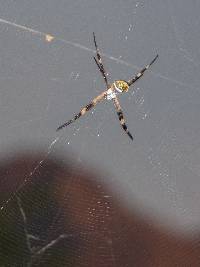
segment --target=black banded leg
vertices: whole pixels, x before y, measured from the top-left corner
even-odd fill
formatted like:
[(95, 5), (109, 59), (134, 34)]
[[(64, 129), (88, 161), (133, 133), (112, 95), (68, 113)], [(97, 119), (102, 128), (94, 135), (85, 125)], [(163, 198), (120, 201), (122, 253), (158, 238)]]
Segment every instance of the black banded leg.
[(62, 128), (66, 127), (77, 120), (79, 118), (85, 114), (85, 113), (91, 109), (99, 102), (105, 98), (106, 92), (106, 91), (102, 93), (92, 100), (90, 103), (80, 110), (80, 112), (74, 116), (74, 118), (68, 121), (57, 128), (57, 131), (61, 130)]
[(122, 110), (121, 110), (117, 112), (118, 117), (121, 125), (123, 129), (128, 135), (131, 139), (132, 140), (133, 140), (133, 136), (131, 134), (128, 130), (127, 126), (126, 126)]
[(95, 62), (97, 65), (103, 77), (106, 84), (107, 90), (109, 87), (106, 74), (104, 70), (104, 68), (103, 70), (101, 66), (95, 57), (93, 57), (95, 61)]
[(113, 99), (115, 107), (116, 108), (118, 117), (121, 125), (124, 131), (127, 133), (131, 140), (133, 140), (133, 137), (129, 131), (125, 122), (124, 116), (120, 105), (118, 100), (117, 97)]
[(95, 44), (97, 59), (95, 56), (94, 59), (103, 77), (106, 84), (107, 88), (109, 88), (109, 85), (108, 84), (106, 72), (102, 62), (101, 56), (97, 45), (96, 38), (94, 33), (93, 31), (94, 44)]
[(127, 82), (130, 87), (133, 83), (134, 83), (140, 78), (141, 78), (146, 70), (149, 69), (150, 66), (155, 62), (158, 57), (158, 53), (155, 58), (149, 63), (151, 64), (146, 65), (141, 71), (136, 74), (134, 78), (131, 79)]
[(83, 108), (82, 108), (80, 112), (74, 116), (74, 118), (68, 121), (62, 125), (57, 128), (57, 132), (58, 131), (63, 128), (68, 126), (70, 124), (74, 122), (79, 118), (82, 116), (93, 107), (94, 107), (94, 103), (92, 102), (90, 103), (86, 106)]

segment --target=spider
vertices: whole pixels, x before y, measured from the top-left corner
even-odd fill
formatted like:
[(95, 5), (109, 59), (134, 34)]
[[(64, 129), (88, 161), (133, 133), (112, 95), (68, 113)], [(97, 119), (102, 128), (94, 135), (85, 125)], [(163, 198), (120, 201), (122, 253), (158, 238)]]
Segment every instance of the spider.
[(126, 125), (122, 109), (121, 107), (117, 96), (118, 94), (128, 92), (130, 86), (143, 76), (144, 72), (155, 62), (158, 57), (158, 53), (154, 59), (134, 76), (134, 77), (127, 81), (123, 80), (117, 80), (115, 81), (111, 84), (109, 84), (107, 78), (107, 74), (104, 67), (98, 46), (97, 45), (95, 34), (93, 32), (93, 38), (96, 51), (96, 58), (95, 56), (93, 57), (98, 68), (102, 75), (106, 85), (107, 89), (107, 90), (103, 92), (92, 100), (89, 104), (82, 108), (74, 117), (74, 118), (68, 121), (57, 128), (57, 131), (65, 127), (74, 122), (88, 111), (93, 108), (96, 104), (105, 99), (108, 100), (112, 100), (116, 109), (119, 120), (120, 123), (123, 129), (128, 135), (133, 141), (133, 137), (129, 131)]

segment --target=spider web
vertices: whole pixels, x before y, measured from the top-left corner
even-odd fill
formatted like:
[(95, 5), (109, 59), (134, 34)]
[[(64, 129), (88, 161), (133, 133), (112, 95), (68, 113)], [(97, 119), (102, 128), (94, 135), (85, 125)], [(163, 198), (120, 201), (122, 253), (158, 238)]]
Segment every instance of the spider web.
[[(57, 221), (62, 210), (60, 206), (52, 202), (52, 207), (57, 208), (56, 212), (51, 211), (52, 219), (48, 236), (48, 242), (40, 242), (47, 237), (37, 237), (37, 233), (31, 234), (32, 230), (29, 223), (30, 212), (26, 206), (31, 204), (25, 197), (29, 183), (34, 186), (35, 177), (42, 171), (44, 165), (52, 155), (61, 151), (63, 162), (65, 158), (66, 146), (70, 154), (74, 152), (76, 162), (84, 167), (90, 159), (88, 155), (91, 153), (94, 165), (102, 166), (110, 172), (100, 176), (99, 186), (104, 183), (108, 176), (125, 177), (125, 185), (111, 177), (106, 183), (114, 186), (117, 191), (124, 191), (124, 195), (119, 201), (133, 203), (133, 198), (137, 197), (139, 204), (142, 198), (149, 200), (159, 186), (158, 198), (167, 200), (160, 209), (171, 204), (172, 213), (177, 211), (180, 216), (192, 217), (188, 207), (185, 202), (188, 197), (190, 201), (188, 205), (193, 205), (192, 195), (195, 191), (196, 177), (199, 178), (199, 166), (195, 157), (199, 158), (199, 140), (197, 136), (199, 129), (197, 125), (198, 119), (197, 115), (199, 94), (196, 85), (198, 80), (191, 84), (192, 79), (186, 80), (171, 72), (167, 75), (162, 74), (167, 72), (161, 71), (155, 64), (146, 76), (146, 82), (141, 80), (132, 91), (121, 99), (122, 104), (127, 120), (128, 125), (138, 139), (132, 145), (122, 132), (115, 117), (115, 112), (110, 103), (104, 103), (71, 127), (57, 134), (53, 129), (48, 137), (48, 144), (44, 147), (45, 151), (40, 160), (38, 160), (16, 188), (1, 202), (1, 212), (6, 222), (11, 221), (15, 216), (20, 219), (17, 225), (23, 225), (27, 244), (24, 249), (28, 258), (29, 254), (33, 252), (32, 261), (27, 260), (29, 266), (36, 266), (33, 264), (42, 264), (41, 255), (53, 253), (51, 249), (58, 245), (67, 246), (70, 239), (78, 237), (77, 228), (69, 233), (57, 230)], [(57, 73), (50, 81), (50, 93), (41, 116), (25, 119), (21, 123), (16, 119), (9, 129), (14, 130), (29, 125), (41, 125), (46, 119), (46, 126), (49, 122), (47, 118), (53, 114), (53, 107), (56, 106), (61, 115), (53, 116), (50, 128), (56, 128), (61, 123), (68, 119), (83, 105), (98, 94), (105, 87), (97, 71), (92, 73), (87, 82), (83, 76), (83, 71), (77, 71), (82, 56), (91, 58), (95, 51), (91, 44), (92, 37), (86, 46), (63, 38), (56, 35), (38, 30), (0, 18), (0, 25), (6, 25), (6, 32), (10, 28), (17, 32), (16, 39), (25, 38), (28, 44), (34, 39), (39, 39), (37, 44), (42, 41), (47, 48), (54, 51), (53, 57), (57, 59), (56, 64), (60, 64), (61, 57), (58, 50), (66, 51), (72, 49), (76, 51), (78, 55), (75, 59), (75, 65), (71, 64), (68, 77), (69, 87), (73, 87), (70, 92), (66, 92), (64, 76), (64, 69), (62, 74)], [(172, 50), (176, 56), (180, 54), (180, 62), (190, 64), (189, 74), (195, 68), (199, 68), (199, 61), (189, 51), (182, 35), (172, 4), (168, 1), (166, 6), (168, 11), (168, 19), (171, 24), (171, 30), (175, 46)], [(103, 41), (99, 38), (97, 32), (97, 39), (104, 61), (105, 66), (111, 80), (114, 76), (111, 72), (120, 73), (126, 77), (136, 72), (152, 58), (146, 59), (142, 54), (137, 62), (142, 61), (140, 66), (132, 65), (128, 55), (126, 60), (112, 56), (112, 53), (105, 53), (102, 45)], [(58, 85), (63, 88), (60, 94), (67, 96), (67, 105), (72, 101), (76, 102), (72, 95), (78, 95), (76, 108), (66, 110), (65, 102), (59, 105), (60, 98), (56, 98), (51, 86)], [(114, 251), (112, 236), (108, 241), (111, 258), (111, 266), (118, 266), (118, 256)], [(38, 108), (40, 104), (41, 88), (36, 84), (38, 90), (30, 95), (38, 100)], [(124, 37), (126, 44), (129, 40), (128, 33), (134, 30), (133, 24), (128, 24), (127, 33)], [(40, 203), (40, 198), (44, 188), (38, 190), (40, 184), (36, 182), (38, 193), (35, 204)], [(181, 117), (183, 107), (186, 118), (180, 122), (180, 130), (175, 127)], [(193, 178), (193, 184), (187, 192), (187, 175)], [(156, 139), (151, 128), (149, 137), (144, 133), (149, 127), (157, 129)], [(91, 233), (87, 229), (79, 234), (86, 240)], [(74, 253), (79, 258), (79, 253), (76, 247), (72, 247), (72, 253), (68, 256), (73, 258)], [(156, 80), (155, 86), (159, 86), (158, 90), (152, 89), (152, 83), (148, 82), (149, 78)], [(72, 168), (71, 180), (76, 180), (76, 166)], [(154, 108), (152, 98), (156, 95), (159, 104)], [(103, 260), (106, 252), (106, 247), (103, 243), (102, 257), (99, 261)], [(118, 156), (109, 161), (110, 154), (117, 152)], [(105, 154), (105, 158), (98, 163), (98, 156)], [(182, 176), (185, 182), (184, 186), (177, 179)], [(62, 188), (62, 183), (59, 179), (56, 183), (58, 188)], [(93, 88), (89, 88), (85, 94), (85, 87), (92, 83)], [(161, 110), (162, 104), (164, 109), (160, 116), (155, 114)], [(12, 78), (7, 73), (1, 80)], [(41, 212), (45, 202), (35, 212)], [(6, 181), (6, 175), (1, 181), (2, 186)], [(64, 192), (63, 199), (67, 198), (68, 192)], [(43, 141), (47, 131), (40, 136)], [(18, 234), (23, 236), (21, 230), (17, 228)], [(144, 178), (149, 181), (140, 183)], [(193, 217), (198, 223), (200, 218)], [(154, 212), (150, 207), (150, 216)], [(52, 68), (49, 75), (56, 70)], [(114, 148), (119, 145), (122, 150)], [(187, 127), (186, 133), (181, 131)], [(131, 185), (131, 191), (126, 189)], [(124, 167), (118, 168), (119, 163)], [(105, 266), (103, 262), (98, 266)], [(40, 247), (35, 252), (35, 247)], [(139, 2), (135, 6), (141, 6)], [(119, 38), (123, 38), (122, 32)], [(28, 105), (25, 106), (28, 113)], [(5, 113), (8, 110), (4, 106)], [(112, 194), (106, 196), (112, 198)], [(163, 104), (166, 100), (168, 105)], [(183, 70), (184, 75), (187, 70)], [(44, 182), (44, 187), (48, 185)], [(110, 151), (105, 147), (109, 147)]]
[[(34, 35), (42, 37), (47, 42), (53, 42), (56, 38), (56, 40), (65, 44), (73, 46), (79, 49), (94, 53), (95, 55), (95, 50), (87, 47), (78, 43), (69, 41), (61, 38), (57, 38), (56, 36), (33, 29), (10, 21), (5, 20), (1, 18), (0, 19), (0, 23), (6, 24), (10, 26), (12, 26), (23, 31), (28, 32)], [(20, 186), (17, 190), (17, 191), (21, 189), (24, 185), (26, 183), (42, 164), (46, 159), (49, 155), (56, 144), (58, 142), (59, 142), (62, 136), (59, 133), (58, 135), (49, 145), (46, 152), (44, 157), (35, 167)], [(101, 52), (102, 57), (108, 58), (113, 61), (119, 63), (128, 67), (131, 67), (139, 70), (139, 67), (125, 61), (119, 58), (116, 58), (112, 56), (105, 53)], [(186, 84), (176, 80), (167, 77), (158, 73), (153, 73), (153, 75), (170, 81), (176, 84), (183, 85), (185, 86)], [(144, 102), (144, 97), (143, 95), (134, 100), (137, 105), (138, 105), (140, 110), (141, 110)], [(79, 75), (80, 74), (74, 74), (73, 72), (69, 75), (75, 79), (77, 79)], [(139, 89), (140, 88), (136, 88), (130, 95), (134, 95)], [(149, 115), (143, 111), (144, 114), (143, 114), (142, 118), (144, 119)], [(5, 206), (12, 199), (12, 195), (5, 203)], [(49, 108), (49, 103), (46, 108), (47, 112)], [(4, 204), (2, 207), (1, 205), (1, 211), (4, 207)], [(78, 128), (74, 131), (79, 131), (79, 128)], [(70, 144), (70, 141), (68, 141), (67, 144)], [(129, 29), (131, 29), (131, 25), (130, 24)], [(101, 128), (101, 123), (100, 125), (98, 128)], [(72, 135), (76, 135), (76, 132), (75, 133)], [(92, 111), (93, 115), (94, 111)], [(99, 134), (96, 135), (99, 136)]]

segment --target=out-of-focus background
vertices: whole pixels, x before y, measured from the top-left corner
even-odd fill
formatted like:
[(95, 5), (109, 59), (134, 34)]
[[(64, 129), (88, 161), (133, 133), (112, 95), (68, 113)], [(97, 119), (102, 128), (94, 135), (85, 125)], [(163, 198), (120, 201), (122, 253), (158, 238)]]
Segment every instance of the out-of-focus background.
[[(200, 78), (199, 23), (200, 2), (196, 1), (132, 1), (98, 1), (94, 0), (80, 1), (2, 1), (0, 15), (0, 125), (1, 132), (0, 143), (0, 157), (3, 169), (0, 182), (2, 192), (0, 205), (2, 218), (9, 222), (17, 210), (22, 221), (19, 225), (32, 225), (25, 237), (31, 233), (36, 236), (38, 223), (25, 223), (29, 216), (39, 215), (38, 202), (45, 208), (44, 199), (37, 195), (28, 193), (37, 191), (39, 187), (51, 184), (43, 167), (50, 158), (56, 158), (60, 164), (69, 166), (70, 171), (68, 183), (78, 188), (82, 188), (79, 180), (74, 184), (78, 176), (76, 168), (88, 170), (97, 187), (105, 186), (109, 196), (128, 210), (136, 210), (139, 214), (181, 236), (196, 238), (200, 228), (200, 162)], [(101, 103), (85, 116), (61, 132), (56, 132), (57, 127), (72, 117), (83, 106), (105, 89), (105, 84), (93, 59), (94, 51), (92, 32), (96, 33), (97, 43), (102, 54), (109, 81), (117, 79), (128, 79), (152, 60), (155, 55), (159, 53), (159, 59), (131, 89), (128, 93), (119, 97), (129, 129), (134, 136), (133, 143), (120, 128), (115, 110), (111, 102)], [(71, 189), (60, 195), (64, 184), (60, 178), (49, 187), (59, 195), (58, 207), (65, 202), (68, 194)], [(9, 169), (16, 169), (16, 159), (23, 163), (20, 167), (24, 166), (23, 175), (15, 177), (15, 170), (11, 176)], [(45, 181), (36, 183), (36, 176), (43, 170)], [(45, 215), (55, 222), (59, 217), (59, 213)], [(25, 209), (30, 203), (35, 215)], [(87, 209), (93, 209), (93, 203), (89, 200)], [(96, 214), (96, 220), (91, 227), (100, 222)], [(47, 241), (56, 240), (58, 233)], [(49, 231), (56, 231), (53, 223)], [(10, 243), (14, 235), (7, 235)], [(34, 246), (30, 243), (31, 249), (27, 250), (27, 256)], [(31, 158), (30, 163), (26, 163), (25, 158)], [(21, 236), (19, 228), (15, 231)], [(47, 221), (45, 227), (50, 227)]]

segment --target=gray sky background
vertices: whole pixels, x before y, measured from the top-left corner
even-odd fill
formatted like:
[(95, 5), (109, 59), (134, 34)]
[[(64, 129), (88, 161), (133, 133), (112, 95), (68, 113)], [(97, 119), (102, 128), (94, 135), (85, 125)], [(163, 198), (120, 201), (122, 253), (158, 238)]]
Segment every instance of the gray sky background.
[[(64, 153), (71, 153), (76, 161), (103, 169), (105, 173), (109, 173), (110, 183), (123, 192), (123, 201), (140, 205), (142, 210), (152, 215), (162, 216), (160, 220), (174, 224), (176, 228), (183, 227), (184, 231), (189, 231), (200, 225), (200, 74), (200, 1), (147, 0), (139, 1), (125, 0), (65, 0), (59, 2), (50, 0), (36, 1), (0, 1), (0, 2), (0, 125), (1, 131), (0, 144), (1, 154), (10, 149), (41, 147), (48, 153), (53, 155), (60, 151)], [(108, 72), (110, 81), (117, 79), (128, 79), (153, 58), (157, 52), (160, 58), (138, 83), (120, 98), (128, 126), (135, 138), (132, 143), (121, 129), (113, 106), (111, 102), (102, 103), (86, 116), (58, 134), (55, 130), (59, 125), (69, 119), (94, 97), (105, 89), (104, 82), (92, 58), (94, 50), (92, 35), (94, 30), (99, 47), (104, 54), (103, 61)], [(45, 32), (52, 35), (56, 38), (50, 42), (45, 41)]]

